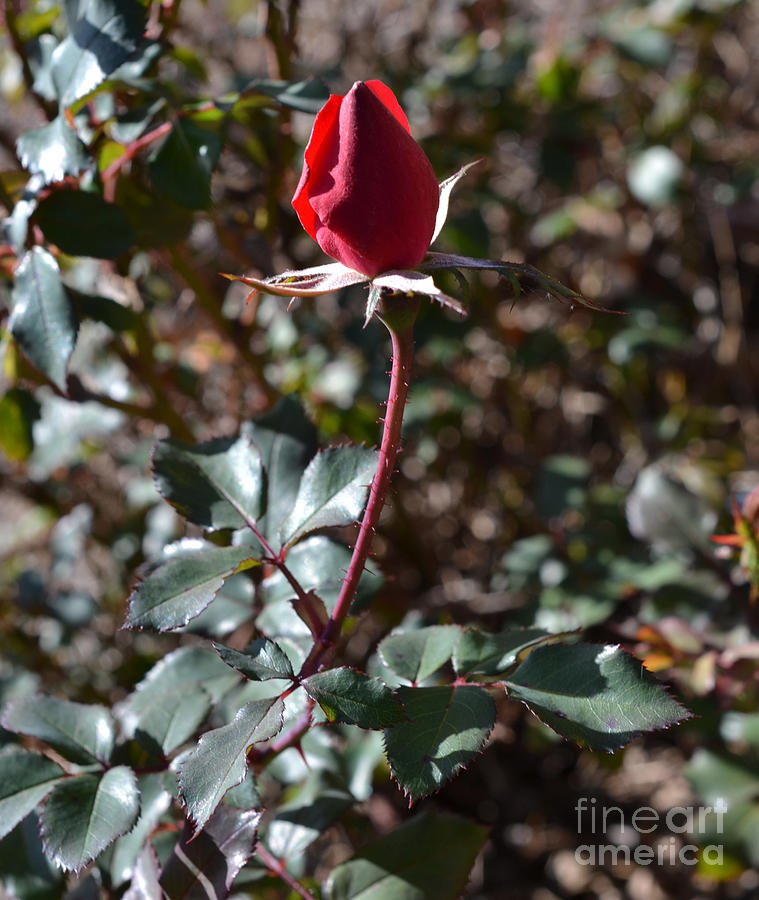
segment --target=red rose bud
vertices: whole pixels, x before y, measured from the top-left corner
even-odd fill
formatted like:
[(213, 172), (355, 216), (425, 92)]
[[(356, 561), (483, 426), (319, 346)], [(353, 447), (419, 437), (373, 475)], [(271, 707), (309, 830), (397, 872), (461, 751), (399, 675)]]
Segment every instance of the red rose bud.
[(433, 235), (439, 200), (439, 189), (433, 169), (423, 150), (411, 136), (407, 119), (392, 91), (379, 80), (355, 83), (346, 96), (332, 95), (317, 115), (305, 153), (303, 172), (292, 202), (303, 226), (326, 253), (348, 267), (371, 277), (388, 270), (413, 267), (423, 259)]

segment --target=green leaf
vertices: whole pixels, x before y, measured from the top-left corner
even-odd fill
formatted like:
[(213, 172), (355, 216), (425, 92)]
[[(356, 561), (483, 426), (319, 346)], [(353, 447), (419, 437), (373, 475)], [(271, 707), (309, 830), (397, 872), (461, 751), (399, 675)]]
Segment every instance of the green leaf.
[(641, 733), (667, 727), (690, 717), (690, 712), (673, 698), (645, 669), (640, 661), (625, 653), (617, 645), (553, 644), (534, 649), (505, 682), (510, 696), (523, 701), (543, 721), (559, 734), (596, 750), (615, 751)]
[(36, 695), (16, 698), (7, 705), (0, 721), (3, 727), (12, 732), (36, 737), (48, 743), (65, 757), (75, 763), (88, 764), (97, 761), (105, 763), (109, 760), (114, 745), (114, 724), (110, 712), (103, 706), (81, 704), (48, 696)]
[(202, 549), (170, 558), (151, 571), (137, 586), (130, 596), (125, 628), (150, 628), (163, 631), (181, 627), (198, 615), (211, 603), (227, 579), (237, 572), (258, 563), (251, 559), (251, 548), (244, 546)]
[(40, 415), (40, 404), (32, 394), (21, 388), (13, 387), (0, 398), (0, 448), (9, 460), (19, 461), (28, 459), (34, 449), (33, 434), (33, 425)]
[(80, 190), (61, 189), (53, 192), (40, 203), (34, 215), (34, 220), (42, 230), (47, 240), (56, 245), (66, 254), (107, 259), (117, 258), (135, 242), (136, 236), (124, 211), (117, 205), (106, 201), (98, 195)]
[(103, 296), (87, 294), (69, 288), (69, 292), (76, 304), (82, 318), (86, 318), (105, 324), (114, 332), (136, 331), (139, 326), (142, 313), (115, 300)]
[(370, 729), (382, 729), (401, 721), (404, 717), (403, 707), (391, 690), (380, 680), (348, 667), (341, 667), (314, 674), (302, 681), (302, 686), (320, 705), (331, 722), (340, 721)]
[(251, 680), (258, 681), (273, 679), (292, 679), (294, 674), (290, 660), (278, 644), (266, 638), (257, 638), (245, 650), (241, 652), (219, 644), (214, 644), (214, 648), (224, 662)]
[(408, 720), (385, 730), (386, 753), (394, 777), (412, 802), (437, 790), (460, 770), (465, 767), (482, 748), (493, 726), (495, 718), (495, 707), (492, 697), (480, 687), (466, 686), (402, 687), (395, 692), (404, 707)]
[(84, 0), (78, 6), (77, 19), (70, 35), (57, 47), (52, 56), (53, 78), (61, 105), (67, 107), (93, 90), (110, 74), (116, 70), (138, 46), (144, 32), (145, 8), (136, 0)]
[(219, 135), (199, 126), (189, 119), (183, 118), (175, 121), (168, 136), (150, 159), (150, 174), (156, 188), (179, 205), (193, 209), (206, 209), (211, 203), (210, 178), (222, 148), (222, 141)]
[(180, 840), (167, 861), (160, 876), (160, 884), (164, 892), (165, 900), (222, 900), (227, 896), (234, 880), (252, 853), (255, 845), (257, 829), (261, 813), (251, 810), (241, 810), (222, 806), (216, 812), (202, 832), (193, 834), (191, 825), (187, 821)]
[(63, 116), (59, 116), (48, 124), (25, 132), (17, 141), (16, 150), (22, 166), (31, 173), (41, 175), (45, 183), (61, 181), (68, 175), (77, 175), (90, 164), (91, 159), (84, 145)]
[(290, 545), (309, 532), (321, 527), (348, 525), (358, 518), (364, 506), (377, 463), (377, 452), (369, 448), (358, 446), (342, 446), (328, 449), (317, 453), (304, 472), (293, 508), (280, 531), (280, 539), (283, 545)]
[(107, 867), (113, 887), (117, 887), (129, 881), (132, 876), (143, 846), (158, 823), (161, 816), (170, 808), (171, 796), (162, 786), (163, 773), (152, 773), (139, 777), (138, 784), (140, 795), (140, 816), (131, 831), (118, 838), (111, 848)]
[(324, 83), (319, 78), (310, 78), (305, 80), (296, 82), (262, 79), (256, 79), (248, 84), (243, 93), (259, 93), (273, 98), (284, 106), (304, 112), (316, 114), (329, 98), (329, 91)]
[(457, 674), (477, 674), (489, 676), (496, 676), (507, 670), (515, 663), (520, 652), (526, 648), (552, 637), (549, 633), (541, 629), (507, 629), (498, 633), (487, 633), (474, 628), (467, 628), (456, 646), (453, 656), (453, 665)]
[[(232, 687), (239, 683), (239, 677), (220, 661), (217, 655), (208, 648), (196, 645), (182, 647), (167, 655), (151, 669), (132, 694), (114, 708), (124, 734), (129, 739), (142, 731), (160, 746), (172, 745), (177, 746), (191, 736), (208, 711), (210, 701), (216, 702)], [(181, 716), (175, 715), (171, 707), (177, 703), (182, 698)]]
[(426, 679), (449, 660), (462, 633), (458, 626), (450, 625), (430, 626), (413, 631), (394, 633), (383, 639), (378, 648), (380, 656), (385, 665), (398, 675), (412, 683), (417, 683)]
[(309, 778), (305, 785), (291, 801), (278, 807), (275, 815), (268, 823), (265, 838), (266, 845), (277, 858), (288, 860), (298, 859), (305, 850), (314, 841), (348, 809), (356, 803), (356, 799), (330, 775), (320, 772)]
[(488, 835), (488, 829), (445, 812), (420, 814), (367, 845), (350, 859), (334, 869), (325, 886), (325, 897), (329, 900), (439, 900), (458, 900), (465, 888), (471, 868)]
[(211, 529), (240, 528), (258, 517), (262, 511), (264, 474), (260, 451), (253, 443), (249, 434), (244, 431), (238, 438), (222, 438), (199, 444), (191, 444), (172, 439), (159, 442), (154, 449), (152, 462), (156, 486), (163, 497), (191, 522)]
[(10, 332), (33, 364), (49, 377), (56, 386), (66, 392), (66, 370), (75, 344), (78, 327), (76, 313), (61, 280), (58, 264), (49, 252), (37, 246), (24, 254), (16, 270), (15, 283), (12, 294), (12, 311), (9, 323)]
[(266, 476), (266, 489), (265, 514), (259, 524), (269, 541), (275, 541), (282, 523), (292, 509), (296, 499), (301, 478), (309, 461), (317, 451), (317, 436), (316, 429), (295, 397), (285, 396), (270, 411), (249, 425), (251, 438), (260, 450)]
[(78, 871), (98, 855), (118, 837), (129, 830), (137, 818), (140, 806), (136, 776), (127, 766), (117, 766), (101, 774), (86, 774), (70, 777), (55, 787), (43, 807), (41, 818), (41, 831), (46, 855), (63, 869)]
[(156, 697), (154, 701), (142, 716), (135, 730), (135, 737), (146, 749), (159, 751), (166, 756), (192, 736), (208, 714), (212, 705), (210, 695), (198, 684), (190, 692), (185, 685), (177, 685)]
[(56, 763), (40, 754), (17, 747), (10, 747), (0, 757), (0, 838), (5, 837), (51, 791), (55, 784), (64, 774), (64, 770)]
[(201, 614), (177, 631), (197, 634), (212, 638), (220, 638), (231, 633), (245, 623), (249, 622), (254, 618), (255, 588), (250, 578), (243, 573), (239, 573), (227, 579), (211, 605), (206, 608)]
[(36, 814), (30, 814), (5, 838), (0, 843), (0, 883), (8, 895), (16, 900), (57, 900), (65, 895), (66, 887), (61, 871), (53, 866), (44, 854), (39, 833), (39, 822)]
[(129, 888), (123, 896), (123, 900), (164, 900), (164, 896), (159, 883), (160, 871), (160, 865), (153, 844), (148, 842), (142, 848), (135, 863)]
[(195, 834), (203, 828), (228, 790), (242, 781), (245, 776), (247, 767), (247, 750), (252, 744), (270, 739), (282, 728), (284, 704), (278, 697), (251, 701), (241, 708), (229, 724), (205, 733), (192, 753), (183, 759), (178, 767), (178, 778), (180, 794), (195, 825)]
[(127, 215), (136, 233), (137, 245), (150, 251), (169, 246), (187, 238), (191, 230), (193, 222), (193, 213), (154, 191), (145, 184), (147, 178), (139, 179), (136, 172), (133, 177), (117, 179), (115, 200)]

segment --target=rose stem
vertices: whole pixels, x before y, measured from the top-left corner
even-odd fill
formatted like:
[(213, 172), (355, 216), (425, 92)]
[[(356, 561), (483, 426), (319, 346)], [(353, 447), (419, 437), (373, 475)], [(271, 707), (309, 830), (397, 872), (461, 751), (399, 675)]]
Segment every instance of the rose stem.
[(299, 677), (303, 678), (315, 672), (333, 648), (354, 598), (368, 557), (375, 532), (390, 484), (400, 443), (403, 417), (408, 392), (413, 350), (413, 326), (419, 307), (419, 299), (390, 296), (382, 299), (378, 310), (380, 317), (388, 329), (392, 343), (392, 359), (391, 378), (377, 469), (372, 481), (368, 501), (361, 523), (358, 536), (340, 594), (329, 620), (303, 665)]
[(256, 846), (255, 853), (268, 869), (274, 874), (278, 876), (296, 893), (305, 900), (315, 900), (314, 896), (287, 871), (283, 862), (279, 860), (259, 841)]

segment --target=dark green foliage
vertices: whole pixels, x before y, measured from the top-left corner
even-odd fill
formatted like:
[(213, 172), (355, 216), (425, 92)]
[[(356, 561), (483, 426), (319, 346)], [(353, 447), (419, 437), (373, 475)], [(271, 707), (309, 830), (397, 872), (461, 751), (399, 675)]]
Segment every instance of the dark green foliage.
[(472, 863), (487, 837), (487, 829), (447, 813), (424, 813), (416, 816), (390, 833), (372, 842), (349, 860), (336, 868), (329, 879), (327, 893), (328, 900), (350, 900), (371, 895), (397, 898), (403, 900), (456, 900), (466, 884)]
[(221, 806), (201, 834), (192, 834), (191, 825), (187, 824), (178, 844), (167, 860), (160, 875), (159, 883), (164, 896), (170, 900), (203, 895), (211, 900), (215, 900), (226, 897), (236, 876), (253, 851), (260, 814), (252, 810), (237, 810)]
[(402, 720), (404, 716), (402, 705), (386, 685), (379, 680), (347, 667), (339, 667), (310, 676), (302, 682), (304, 688), (320, 705), (330, 722), (341, 721), (371, 729), (382, 729)]
[(478, 687), (468, 686), (400, 687), (395, 694), (403, 705), (407, 721), (385, 730), (386, 752), (393, 776), (412, 802), (439, 789), (480, 752), (494, 724), (495, 708), (493, 700), (486, 691)]
[(218, 644), (214, 644), (216, 651), (224, 662), (251, 680), (266, 680), (280, 678), (292, 678), (294, 673), (290, 661), (282, 649), (274, 642), (265, 638), (259, 638), (254, 641), (242, 652)]
[(158, 631), (165, 631), (185, 625), (204, 610), (214, 599), (226, 580), (237, 572), (258, 563), (251, 559), (249, 547), (237, 547), (200, 549), (178, 554), (161, 564), (143, 579), (130, 596), (125, 626), (133, 628), (148, 627)]
[(112, 259), (124, 253), (135, 242), (135, 235), (124, 212), (116, 205), (105, 201), (96, 194), (70, 190), (60, 190), (52, 193), (40, 203), (34, 215), (34, 219), (48, 240), (67, 254)]
[(178, 120), (173, 126), (168, 136), (152, 157), (150, 163), (151, 178), (157, 190), (181, 206), (197, 209), (207, 208), (211, 202), (210, 183), (211, 173), (221, 152), (222, 142), (218, 135), (198, 126), (190, 120)]
[(615, 645), (560, 644), (536, 647), (504, 682), (511, 696), (524, 700), (537, 715), (559, 733), (593, 749), (612, 751), (626, 744), (639, 733), (667, 727), (689, 717), (690, 713), (667, 693), (646, 671), (641, 663), (628, 655)]

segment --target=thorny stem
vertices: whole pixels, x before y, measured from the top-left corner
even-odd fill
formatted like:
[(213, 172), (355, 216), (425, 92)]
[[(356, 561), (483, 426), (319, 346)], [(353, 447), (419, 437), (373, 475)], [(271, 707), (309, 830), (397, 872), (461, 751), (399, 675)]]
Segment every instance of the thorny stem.
[(303, 678), (315, 672), (332, 652), (354, 598), (369, 555), (370, 549), (389, 488), (401, 439), (402, 422), (409, 388), (409, 380), (413, 354), (413, 325), (420, 301), (404, 297), (388, 297), (381, 300), (380, 315), (390, 333), (392, 344), (392, 359), (391, 378), (377, 469), (372, 481), (368, 500), (357, 539), (342, 588), (330, 618), (303, 665), (299, 677)]
[(284, 862), (278, 859), (259, 841), (256, 846), (255, 853), (272, 873), (281, 878), (288, 886), (292, 890), (305, 900), (315, 900), (314, 896), (298, 881), (287, 871)]

